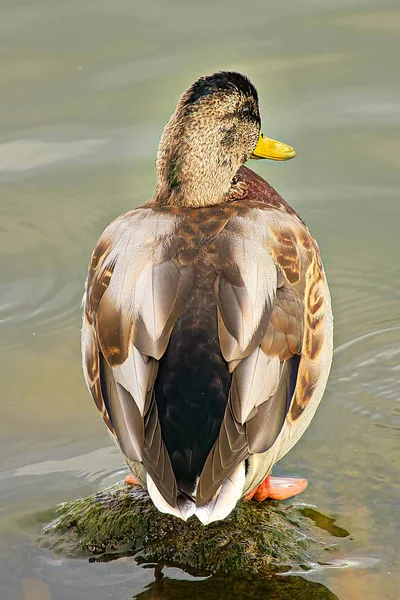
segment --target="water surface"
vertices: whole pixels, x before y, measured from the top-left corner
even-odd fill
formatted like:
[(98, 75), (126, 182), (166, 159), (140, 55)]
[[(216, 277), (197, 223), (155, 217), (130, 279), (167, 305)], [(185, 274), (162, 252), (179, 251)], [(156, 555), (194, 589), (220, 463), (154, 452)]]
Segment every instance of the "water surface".
[[(400, 84), (397, 72), (400, 49), (400, 9), (396, 0), (329, 0), (229, 2), (105, 0), (0, 0), (0, 256), (0, 355), (2, 379), (0, 434), (0, 600), (175, 598), (289, 598), (394, 599), (400, 596), (399, 564), (400, 314), (400, 193)], [(163, 581), (131, 558), (103, 564), (57, 557), (36, 548), (43, 511), (111, 484), (123, 476), (124, 466), (92, 404), (81, 376), (79, 341), (80, 305), (88, 258), (101, 231), (114, 217), (152, 197), (155, 182), (154, 159), (160, 133), (180, 94), (196, 77), (222, 68), (243, 70), (259, 88), (264, 132), (296, 147), (298, 158), (286, 164), (257, 163), (254, 167), (299, 211), (318, 240), (330, 282), (335, 318), (335, 361), (325, 398), (310, 428), (292, 452), (276, 467), (275, 474), (302, 475), (311, 483), (299, 500), (332, 519), (352, 535), (335, 539), (338, 550), (330, 553), (325, 565), (311, 565), (265, 583), (194, 577), (176, 568), (165, 568)]]

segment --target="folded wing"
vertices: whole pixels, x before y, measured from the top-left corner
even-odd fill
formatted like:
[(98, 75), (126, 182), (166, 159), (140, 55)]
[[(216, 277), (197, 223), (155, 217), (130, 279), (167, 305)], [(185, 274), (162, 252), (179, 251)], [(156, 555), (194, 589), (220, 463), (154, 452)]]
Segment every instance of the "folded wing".
[(166, 350), (174, 324), (181, 314), (193, 289), (193, 262), (200, 261), (215, 270), (214, 291), (217, 309), (218, 335), (221, 352), (231, 376), (231, 385), (219, 434), (204, 464), (196, 490), (196, 507), (191, 507), (187, 515), (195, 513), (205, 522), (227, 515), (242, 494), (244, 474), (241, 463), (253, 454), (264, 454), (274, 445), (289, 417), (294, 421), (299, 418), (311, 400), (319, 379), (324, 341), (324, 303), (329, 300), (317, 246), (304, 226), (295, 216), (261, 208), (241, 211), (229, 206), (218, 210), (219, 220), (207, 227), (207, 235), (203, 235), (204, 221), (199, 209), (193, 213), (199, 224), (197, 232), (193, 220), (186, 228), (186, 237), (181, 247), (178, 234), (181, 216), (173, 212), (139, 209), (119, 218), (103, 233), (93, 254), (88, 277), (82, 338), (85, 377), (97, 407), (120, 448), (128, 460), (142, 462), (148, 474), (148, 489), (158, 507), (179, 515), (177, 484), (162, 434), (154, 392), (159, 360)]

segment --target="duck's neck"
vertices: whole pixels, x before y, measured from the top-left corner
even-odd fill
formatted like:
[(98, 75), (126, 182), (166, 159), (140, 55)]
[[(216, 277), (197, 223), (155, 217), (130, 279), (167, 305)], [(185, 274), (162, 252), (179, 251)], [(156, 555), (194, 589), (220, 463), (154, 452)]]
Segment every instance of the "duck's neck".
[(232, 187), (232, 180), (240, 165), (234, 164), (221, 143), (220, 134), (218, 130), (214, 132), (207, 129), (200, 123), (190, 123), (190, 127), (173, 115), (165, 128), (161, 138), (157, 159), (157, 186), (155, 200), (161, 203), (197, 207), (212, 205), (225, 201), (230, 195)]

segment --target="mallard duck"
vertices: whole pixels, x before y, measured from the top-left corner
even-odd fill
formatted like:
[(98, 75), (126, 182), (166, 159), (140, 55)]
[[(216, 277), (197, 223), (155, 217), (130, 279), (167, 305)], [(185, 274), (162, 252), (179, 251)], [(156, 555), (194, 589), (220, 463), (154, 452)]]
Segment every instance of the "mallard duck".
[(94, 401), (133, 475), (126, 480), (144, 486), (158, 510), (186, 519), (195, 514), (203, 524), (226, 518), (240, 499), (287, 498), (304, 490), (307, 480), (270, 477), (271, 467), (297, 443), (309, 424), (323, 395), (331, 365), (333, 329), (330, 296), (317, 244), (297, 212), (289, 206), (265, 180), (244, 165), (248, 158), (286, 160), (296, 156), (292, 147), (262, 135), (257, 91), (247, 77), (235, 72), (220, 72), (200, 78), (184, 92), (162, 134), (156, 162), (157, 184), (153, 199), (114, 220), (101, 236), (91, 257), (85, 294), (82, 340), (84, 375)]

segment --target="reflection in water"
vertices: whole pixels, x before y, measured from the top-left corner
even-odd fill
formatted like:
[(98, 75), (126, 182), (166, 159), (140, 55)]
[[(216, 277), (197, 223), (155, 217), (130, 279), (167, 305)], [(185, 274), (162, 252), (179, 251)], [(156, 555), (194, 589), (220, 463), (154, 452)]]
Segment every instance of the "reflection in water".
[(253, 578), (243, 579), (214, 576), (198, 581), (173, 580), (168, 577), (163, 578), (159, 576), (155, 580), (147, 589), (134, 597), (135, 600), (189, 600), (221, 600), (222, 598), (258, 600), (264, 599), (273, 600), (329, 600), (334, 600), (338, 597), (321, 584), (313, 582), (297, 576), (285, 577), (276, 576), (263, 580), (257, 580)]
[(302, 515), (310, 519), (321, 529), (325, 530), (333, 536), (342, 538), (347, 537), (351, 534), (345, 529), (336, 525), (335, 523), (336, 519), (324, 515), (313, 508), (309, 507), (299, 508)]

